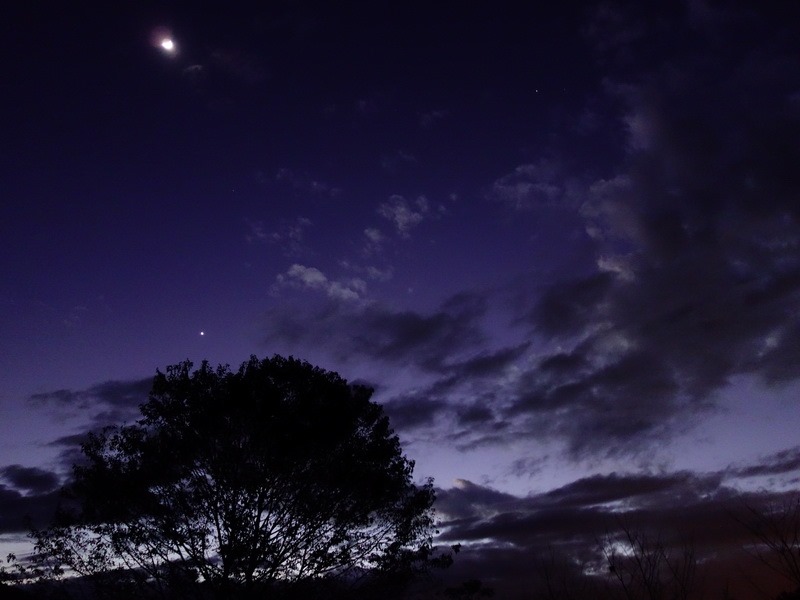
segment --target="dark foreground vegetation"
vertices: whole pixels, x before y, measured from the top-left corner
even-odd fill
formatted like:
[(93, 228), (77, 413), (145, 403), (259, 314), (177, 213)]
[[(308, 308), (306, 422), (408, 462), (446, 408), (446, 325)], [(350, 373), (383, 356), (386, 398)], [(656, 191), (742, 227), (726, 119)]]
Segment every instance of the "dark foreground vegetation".
[[(141, 418), (132, 425), (110, 428), (88, 436), (52, 524), (31, 531), (35, 553), (19, 562), (12, 556), (0, 570), (0, 598), (256, 600), (418, 599), (473, 600), (494, 596), (493, 590), (476, 579), (446, 585), (438, 574), (451, 564), (458, 547), (435, 547), (434, 483), (413, 483), (413, 463), (406, 458), (381, 406), (371, 401), (371, 390), (301, 361), (277, 356), (263, 361), (253, 357), (236, 371), (203, 363), (196, 371), (188, 361), (157, 372), (148, 401), (140, 406)], [(704, 577), (704, 562), (690, 541), (676, 541), (659, 532), (640, 530), (620, 519), (616, 530), (598, 538), (594, 563), (582, 563), (556, 552), (531, 558), (531, 571), (538, 575), (538, 585), (513, 596), (533, 600), (730, 600), (754, 597)], [(753, 556), (792, 590), (767, 600), (800, 600), (800, 500), (778, 506), (746, 508), (730, 525), (750, 530)]]
[(89, 437), (52, 526), (32, 532), (36, 555), (20, 576), (38, 578), (42, 593), (121, 598), (204, 598), (223, 600), (235, 598), (388, 597), (386, 590), (402, 591), (434, 568), (448, 566), (452, 553), (434, 548), (433, 482), (415, 485), (412, 480), (413, 463), (406, 458), (380, 406), (370, 400), (372, 391), (302, 361), (277, 357), (261, 360), (253, 357), (236, 371), (203, 363), (195, 372), (188, 361), (156, 374), (148, 401), (140, 406), (142, 417), (132, 425), (110, 428)]

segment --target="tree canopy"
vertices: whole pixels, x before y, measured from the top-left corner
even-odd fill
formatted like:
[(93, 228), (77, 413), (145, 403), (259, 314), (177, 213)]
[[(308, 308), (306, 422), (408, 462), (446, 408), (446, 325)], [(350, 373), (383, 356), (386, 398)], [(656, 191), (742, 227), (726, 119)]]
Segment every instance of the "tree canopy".
[(253, 356), (235, 372), (225, 365), (214, 368), (204, 361), (196, 371), (188, 360), (156, 374), (148, 401), (140, 406), (142, 416), (136, 423), (93, 434), (82, 447), (85, 463), (75, 466), (66, 509), (54, 526), (34, 533), (41, 557), (62, 569), (97, 578), (110, 577), (163, 590), (200, 587), (219, 599), (262, 588), (287, 589), (294, 584), (333, 580), (344, 582), (407, 573), (435, 561), (433, 547), (432, 482), (417, 486), (412, 481), (413, 462), (406, 458), (381, 406), (371, 401), (371, 388), (349, 384), (337, 375), (295, 359), (276, 356), (262, 361)]

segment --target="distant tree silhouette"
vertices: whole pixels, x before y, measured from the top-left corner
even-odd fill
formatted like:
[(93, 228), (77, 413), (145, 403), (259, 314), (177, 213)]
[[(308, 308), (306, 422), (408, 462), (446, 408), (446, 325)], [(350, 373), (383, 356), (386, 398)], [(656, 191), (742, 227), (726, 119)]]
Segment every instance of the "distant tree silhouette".
[(750, 533), (755, 541), (751, 549), (754, 555), (768, 568), (787, 579), (795, 591), (782, 593), (778, 600), (800, 599), (800, 497), (788, 497), (782, 502), (775, 502), (763, 507), (747, 505), (745, 516), (736, 518)]
[(595, 600), (604, 600), (609, 598), (607, 587), (602, 587), (600, 578), (587, 576), (585, 571), (592, 569), (590, 565), (579, 562), (573, 557), (563, 556), (556, 552), (555, 548), (551, 547), (548, 553), (535, 560), (532, 566), (532, 570), (537, 576), (538, 581), (533, 590), (532, 600), (582, 600), (591, 598)]
[(673, 550), (658, 534), (654, 536), (632, 528), (624, 522), (620, 522), (620, 533), (615, 536), (607, 536), (601, 543), (601, 547), (611, 579), (616, 581), (617, 585), (612, 590), (625, 600), (687, 600), (698, 594), (698, 581), (697, 574), (698, 560), (692, 543), (685, 543), (679, 548)]
[(74, 468), (74, 480), (67, 490), (67, 506), (51, 528), (33, 532), (40, 561), (50, 563), (58, 573), (70, 572), (170, 597), (180, 592), (199, 597), (242, 598), (269, 590), (271, 595), (302, 588), (302, 597), (351, 587), (359, 581), (386, 581), (396, 588), (418, 571), (448, 563), (448, 556), (438, 554), (432, 545), (434, 494), (431, 481), (418, 487), (412, 483), (413, 463), (405, 457), (380, 405), (370, 401), (372, 390), (295, 359), (278, 357), (262, 360), (252, 357), (235, 372), (224, 366), (213, 368), (205, 361), (195, 372), (188, 361), (157, 372), (148, 401), (141, 406), (142, 418), (130, 426), (111, 428), (91, 437), (82, 447), (86, 462)]

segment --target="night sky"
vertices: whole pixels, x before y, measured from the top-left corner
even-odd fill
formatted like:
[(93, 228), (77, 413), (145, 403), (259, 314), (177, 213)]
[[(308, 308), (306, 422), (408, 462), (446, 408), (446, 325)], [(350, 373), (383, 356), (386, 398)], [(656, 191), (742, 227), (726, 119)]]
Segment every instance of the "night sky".
[(156, 369), (188, 359), (237, 366), (250, 356), (292, 355), (374, 387), (421, 479), (435, 477), (443, 542), (466, 544), (453, 569), (510, 593), (534, 584), (534, 562), (548, 552), (589, 561), (597, 538), (625, 516), (637, 526), (691, 537), (710, 558), (709, 592), (718, 593), (727, 581), (740, 599), (759, 596), (737, 567), (747, 536), (729, 516), (739, 506), (781, 500), (797, 489), (800, 471), (800, 5), (691, 0), (660, 3), (308, 2), (221, 3), (212, 8), (141, 3), (21, 3), (5, 11), (0, 30), (2, 73), (0, 144), (0, 548), (26, 551), (24, 514), (44, 519), (87, 431), (135, 420)]

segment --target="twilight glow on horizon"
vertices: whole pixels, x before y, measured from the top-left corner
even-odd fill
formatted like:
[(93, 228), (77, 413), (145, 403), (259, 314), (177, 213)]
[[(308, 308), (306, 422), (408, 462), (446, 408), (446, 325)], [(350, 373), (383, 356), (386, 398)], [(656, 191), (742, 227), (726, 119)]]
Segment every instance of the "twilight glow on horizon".
[[(794, 497), (800, 483), (800, 46), (800, 10), (785, 3), (682, 1), (656, 6), (635, 2), (504, 3), (314, 2), (288, 1), (205, 11), (144, 4), (100, 7), (90, 13), (19, 5), (1, 27), (7, 67), (0, 218), (0, 554), (30, 552), (23, 518), (47, 519), (88, 432), (135, 420), (156, 371), (186, 359), (237, 366), (251, 356), (292, 355), (374, 388), (420, 478), (434, 477), (442, 543), (463, 543), (452, 577), (478, 577), (505, 597), (520, 598), (536, 584), (533, 562), (553, 552), (577, 563), (591, 560), (598, 539), (623, 513), (640, 526), (692, 538), (708, 556), (710, 598), (728, 584), (740, 600), (763, 596), (739, 574), (755, 566), (729, 514), (746, 503), (760, 506)], [(789, 584), (755, 571), (754, 580), (772, 597)]]

